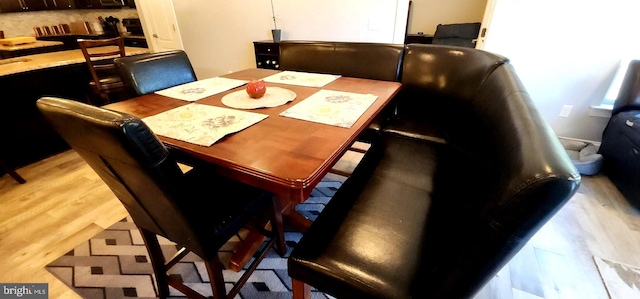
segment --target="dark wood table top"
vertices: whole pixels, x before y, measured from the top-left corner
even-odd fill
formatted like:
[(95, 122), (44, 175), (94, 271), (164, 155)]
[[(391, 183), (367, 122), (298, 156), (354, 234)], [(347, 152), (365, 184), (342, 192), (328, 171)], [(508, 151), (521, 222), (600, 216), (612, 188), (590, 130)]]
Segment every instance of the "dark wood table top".
[[(251, 185), (273, 192), (282, 198), (298, 203), (305, 200), (315, 186), (339, 159), (363, 130), (367, 128), (373, 119), (398, 91), (401, 83), (342, 77), (322, 88), (325, 89), (376, 95), (377, 99), (350, 129), (280, 116), (280, 113), (303, 100), (321, 88), (316, 88), (281, 84), (267, 83), (267, 87), (276, 86), (292, 90), (297, 94), (296, 99), (280, 107), (255, 109), (248, 111), (270, 115), (266, 119), (237, 133), (228, 135), (211, 146), (201, 146), (162, 136), (158, 136), (165, 144), (190, 156), (219, 165), (220, 173)], [(185, 101), (154, 94), (149, 94), (132, 99), (108, 105), (105, 108), (128, 113), (142, 118), (160, 113), (190, 103)], [(222, 76), (230, 78), (248, 80), (261, 78), (280, 72), (275, 70), (257, 69), (249, 69)], [(245, 88), (243, 86), (194, 102), (197, 103), (229, 108), (221, 103), (221, 98), (228, 93)]]

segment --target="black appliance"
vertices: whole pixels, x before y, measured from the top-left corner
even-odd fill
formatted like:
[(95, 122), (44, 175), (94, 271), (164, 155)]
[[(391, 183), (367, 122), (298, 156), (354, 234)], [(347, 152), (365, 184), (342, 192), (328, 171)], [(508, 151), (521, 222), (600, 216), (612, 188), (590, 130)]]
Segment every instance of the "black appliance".
[(122, 20), (122, 24), (130, 34), (131, 35), (144, 35), (143, 33), (143, 29), (139, 18), (125, 18), (123, 19)]

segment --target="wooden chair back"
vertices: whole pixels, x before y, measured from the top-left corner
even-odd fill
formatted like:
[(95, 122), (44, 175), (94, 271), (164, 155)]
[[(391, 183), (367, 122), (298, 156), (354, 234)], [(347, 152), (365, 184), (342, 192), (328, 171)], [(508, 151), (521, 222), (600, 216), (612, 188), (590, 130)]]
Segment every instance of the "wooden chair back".
[(126, 56), (123, 39), (120, 36), (115, 38), (92, 40), (79, 39), (78, 43), (86, 61), (92, 77), (90, 84), (93, 90), (100, 95), (105, 103), (110, 103), (109, 93), (116, 91), (123, 90), (124, 85), (116, 71), (113, 63), (113, 59)]

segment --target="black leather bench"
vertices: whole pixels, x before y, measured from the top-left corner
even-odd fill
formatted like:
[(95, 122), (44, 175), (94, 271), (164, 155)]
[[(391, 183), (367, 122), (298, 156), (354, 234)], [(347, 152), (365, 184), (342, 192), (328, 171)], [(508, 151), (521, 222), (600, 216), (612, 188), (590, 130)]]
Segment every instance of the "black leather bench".
[(469, 298), (479, 290), (519, 251), (535, 232), (571, 198), (580, 185), (580, 176), (553, 132), (536, 110), (529, 96), (506, 58), (476, 49), (447, 46), (411, 44), (405, 49), (401, 78), (403, 88), (395, 102), (396, 107), (381, 128), (371, 149), (295, 247), (288, 261), (288, 271), (293, 280), (294, 298), (308, 298), (310, 286), (339, 298)]

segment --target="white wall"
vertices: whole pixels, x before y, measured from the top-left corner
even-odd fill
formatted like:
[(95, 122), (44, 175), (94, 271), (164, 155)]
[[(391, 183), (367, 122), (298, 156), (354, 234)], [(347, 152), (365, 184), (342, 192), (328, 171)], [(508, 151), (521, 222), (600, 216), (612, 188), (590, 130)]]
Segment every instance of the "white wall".
[(432, 0), (412, 0), (411, 16), (409, 22), (409, 26), (408, 33), (415, 34), (419, 32), (433, 35), (438, 24), (447, 24), (462, 23), (481, 22), (483, 17), (486, 4), (486, 0), (450, 0), (446, 1)]
[[(600, 104), (612, 79), (619, 60), (631, 53), (640, 53), (640, 39), (637, 14), (640, 9), (640, 1), (634, 0), (542, 0), (532, 1), (498, 0), (484, 49), (508, 56), (539, 110), (555, 131), (560, 136), (599, 141), (608, 118), (589, 116), (590, 106)], [(558, 117), (563, 105), (573, 105), (573, 110), (568, 118)]]
[[(640, 10), (640, 0), (543, 0), (533, 1), (511, 0), (498, 0), (484, 49), (509, 57), (539, 110), (559, 136), (599, 141), (608, 118), (589, 116), (590, 106), (599, 104), (604, 96), (620, 59), (630, 53), (640, 53), (640, 39), (635, 31), (638, 21), (634, 14)], [(272, 24), (269, 0), (191, 0), (187, 1), (173, 0), (184, 45), (201, 79), (255, 66), (252, 41), (271, 39)], [(273, 0), (279, 27), (283, 30), (283, 39), (372, 41), (401, 43), (406, 22), (408, 0), (325, 0)], [(573, 105), (569, 118), (558, 117), (563, 105)], [(438, 4), (448, 9), (449, 4)]]
[[(213, 0), (191, 0), (187, 1), (173, 0), (184, 47), (199, 78), (205, 78), (243, 69), (255, 67), (253, 41), (270, 40), (273, 26), (270, 0), (237, 0), (233, 1)], [(341, 41), (359, 41), (393, 43), (403, 43), (406, 24), (408, 0), (308, 0), (304, 1), (294, 0), (273, 0), (278, 27), (282, 30), (282, 39)]]

